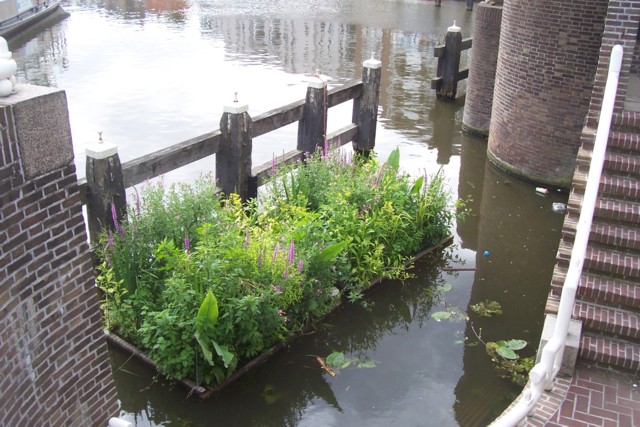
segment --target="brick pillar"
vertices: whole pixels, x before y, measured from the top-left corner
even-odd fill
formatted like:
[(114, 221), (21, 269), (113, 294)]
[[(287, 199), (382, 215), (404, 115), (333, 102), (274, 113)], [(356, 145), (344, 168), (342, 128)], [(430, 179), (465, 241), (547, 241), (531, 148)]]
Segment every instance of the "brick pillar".
[(477, 6), (473, 34), (473, 42), (472, 55), (469, 67), (469, 74), (462, 126), (465, 131), (487, 137), (489, 133), (492, 105), (500, 37), (500, 33), (502, 13), (502, 7), (479, 2)]
[(568, 188), (571, 183), (582, 129), (589, 106), (607, 8), (607, 0), (550, 0), (544, 1), (513, 0), (504, 2), (492, 114), (488, 144), (488, 159), (501, 168), (530, 180), (550, 186)]
[(0, 388), (0, 419), (4, 425), (105, 426), (110, 416), (117, 415), (118, 407), (101, 317), (77, 184), (65, 92), (59, 90), (28, 85), (18, 85), (14, 94), (0, 100), (0, 239), (2, 250), (0, 258)]

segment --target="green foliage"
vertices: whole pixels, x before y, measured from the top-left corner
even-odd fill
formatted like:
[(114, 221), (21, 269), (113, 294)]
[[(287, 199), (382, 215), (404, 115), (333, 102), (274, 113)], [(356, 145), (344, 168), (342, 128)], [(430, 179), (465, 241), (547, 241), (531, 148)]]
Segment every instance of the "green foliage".
[(522, 340), (511, 339), (506, 341), (503, 340), (495, 342), (487, 342), (487, 351), (491, 354), (495, 353), (505, 359), (512, 360), (516, 360), (520, 357), (514, 352), (522, 349), (527, 345), (526, 341)]
[[(98, 284), (104, 295), (103, 306), (106, 327), (145, 350), (167, 377), (175, 379), (190, 377), (202, 384), (220, 383), (241, 364), (301, 330), (306, 325), (326, 315), (338, 303), (337, 286), (352, 300), (362, 301), (362, 292), (375, 277), (404, 278), (408, 273), (405, 264), (415, 253), (442, 240), (447, 234), (455, 216), (441, 174), (413, 179), (399, 171), (400, 154), (396, 149), (382, 167), (372, 160), (355, 163), (339, 152), (323, 156), (318, 152), (296, 167), (284, 167), (268, 183), (258, 202), (242, 203), (235, 193), (222, 200), (215, 193), (215, 180), (205, 177), (190, 185), (166, 187), (160, 184), (146, 186), (128, 211), (127, 221), (116, 224), (117, 232), (103, 235), (98, 250), (103, 262), (99, 270)], [(373, 362), (353, 359), (349, 363), (369, 368)]]
[(523, 349), (527, 346), (527, 342), (523, 340), (516, 339), (502, 340), (495, 342), (486, 342), (486, 351), (490, 356), (492, 360), (494, 368), (498, 373), (501, 378), (508, 379), (518, 385), (523, 386), (527, 383), (529, 372), (535, 364), (535, 357), (530, 357), (522, 358), (515, 352)]
[(483, 302), (478, 302), (480, 303), (470, 305), (471, 310), (475, 313), (483, 317), (492, 317), (503, 314), (502, 309), (500, 302), (494, 301), (490, 301), (486, 300)]
[(355, 366), (359, 368), (375, 368), (375, 361), (368, 358), (363, 359), (359, 358), (349, 358), (345, 356), (343, 352), (333, 352), (326, 357), (326, 363), (329, 367), (337, 369), (343, 369), (353, 364)]

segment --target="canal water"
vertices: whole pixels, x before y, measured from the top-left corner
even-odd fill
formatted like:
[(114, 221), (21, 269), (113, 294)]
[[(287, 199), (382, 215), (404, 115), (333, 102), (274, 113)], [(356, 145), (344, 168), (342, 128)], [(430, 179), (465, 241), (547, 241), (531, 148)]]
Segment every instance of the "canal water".
[[(372, 56), (382, 61), (383, 68), (376, 150), (383, 159), (394, 147), (400, 147), (402, 168), (411, 173), (444, 171), (453, 196), (466, 199), (470, 214), (452, 230), (455, 242), (443, 252), (417, 263), (415, 277), (402, 283), (386, 282), (368, 293), (365, 305), (341, 306), (314, 334), (306, 335), (213, 398), (203, 403), (117, 350), (110, 350), (122, 416), (140, 426), (457, 426), (487, 425), (521, 390), (496, 374), (481, 342), (515, 338), (528, 341), (523, 355), (531, 355), (539, 340), (547, 294), (563, 218), (552, 210), (552, 202), (566, 202), (566, 195), (553, 192), (546, 195), (537, 194), (534, 186), (497, 171), (486, 163), (486, 142), (461, 133), (464, 85), (456, 102), (437, 102), (429, 84), (437, 69), (432, 50), (455, 19), (466, 37), (472, 33), (473, 13), (465, 10), (465, 1), (444, 1), (441, 8), (425, 0), (320, 0), (316, 2), (248, 0), (74, 0), (63, 3), (71, 17), (46, 29), (36, 29), (8, 42), (18, 64), (17, 80), (64, 89), (67, 94), (78, 176), (84, 175), (84, 147), (102, 137), (118, 145), (123, 162), (218, 128), (223, 105), (233, 100), (235, 91), (252, 116), (304, 97), (308, 76), (318, 72), (334, 86), (360, 76), (362, 62)], [(295, 147), (296, 126), (289, 126), (281, 131), (254, 139), (254, 166)], [(319, 367), (314, 356), (325, 357), (336, 350), (350, 358), (375, 361), (372, 368), (348, 367), (331, 377)], [(166, 175), (166, 182), (187, 181), (214, 168), (214, 159), (206, 159)], [(485, 301), (498, 301), (504, 313), (496, 318), (483, 318), (472, 312), (470, 305)], [(330, 131), (351, 121), (350, 104), (330, 110)], [(431, 314), (444, 310), (455, 315), (437, 322)], [(448, 292), (433, 293), (437, 286)]]

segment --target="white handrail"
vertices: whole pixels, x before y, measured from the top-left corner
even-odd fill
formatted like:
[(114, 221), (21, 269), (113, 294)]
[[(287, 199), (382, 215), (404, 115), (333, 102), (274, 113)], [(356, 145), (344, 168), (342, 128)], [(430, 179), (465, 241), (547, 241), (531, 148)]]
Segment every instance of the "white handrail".
[(552, 338), (543, 346), (540, 362), (530, 370), (528, 387), (522, 392), (520, 400), (490, 425), (493, 427), (513, 427), (522, 422), (527, 415), (533, 415), (536, 404), (544, 390), (552, 390), (554, 380), (560, 368), (577, 289), (582, 272), (600, 181), (615, 101), (623, 53), (623, 46), (615, 45), (612, 49), (607, 80), (603, 100), (586, 186), (567, 275), (562, 290), (559, 308)]

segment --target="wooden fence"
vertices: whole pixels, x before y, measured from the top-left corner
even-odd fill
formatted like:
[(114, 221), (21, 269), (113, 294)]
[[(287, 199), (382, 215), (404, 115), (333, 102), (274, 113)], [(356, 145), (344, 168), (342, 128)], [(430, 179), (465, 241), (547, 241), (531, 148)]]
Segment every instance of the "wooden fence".
[[(99, 233), (107, 227), (113, 229), (112, 204), (120, 221), (126, 216), (126, 189), (153, 178), (211, 155), (216, 154), (216, 179), (221, 191), (226, 194), (237, 193), (245, 200), (256, 196), (258, 188), (274, 169), (272, 161), (252, 168), (251, 155), (253, 138), (298, 121), (297, 148), (274, 159), (276, 166), (304, 159), (306, 154), (326, 145), (341, 146), (352, 141), (354, 151), (365, 156), (375, 147), (375, 140), (381, 76), (381, 62), (372, 58), (363, 63), (362, 80), (356, 80), (334, 89), (328, 90), (325, 82), (319, 79), (310, 82), (307, 89), (306, 98), (250, 118), (245, 105), (234, 102), (224, 108), (219, 129), (121, 164), (115, 145), (100, 142), (87, 148), (86, 177), (78, 182), (81, 198), (87, 209), (90, 240), (95, 242)], [(326, 128), (328, 109), (353, 99), (352, 123), (327, 135)]]

